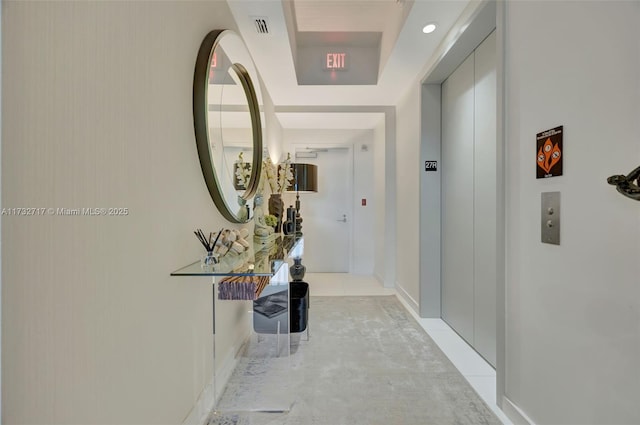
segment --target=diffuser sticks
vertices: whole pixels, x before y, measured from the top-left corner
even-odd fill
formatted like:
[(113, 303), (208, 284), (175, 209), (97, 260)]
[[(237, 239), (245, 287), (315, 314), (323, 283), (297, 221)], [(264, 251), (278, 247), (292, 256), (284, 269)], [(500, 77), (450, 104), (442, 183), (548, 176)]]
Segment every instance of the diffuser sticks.
[(197, 229), (194, 233), (207, 252), (211, 252), (213, 251), (218, 240), (223, 231), (223, 229), (220, 230), (214, 240), (212, 241), (213, 237), (213, 233), (211, 231), (208, 238), (207, 238), (204, 233), (201, 229)]

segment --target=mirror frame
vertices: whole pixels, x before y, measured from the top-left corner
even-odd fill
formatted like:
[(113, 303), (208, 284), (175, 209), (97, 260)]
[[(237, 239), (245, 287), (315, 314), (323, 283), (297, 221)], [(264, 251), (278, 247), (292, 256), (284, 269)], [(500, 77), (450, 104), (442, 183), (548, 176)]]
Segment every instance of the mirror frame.
[[(235, 223), (246, 223), (252, 219), (248, 213), (246, 220), (241, 220), (235, 212), (231, 211), (226, 201), (211, 159), (212, 158), (210, 145), (208, 123), (208, 98), (210, 61), (214, 51), (225, 34), (234, 34), (239, 37), (236, 33), (230, 30), (213, 30), (206, 35), (200, 47), (196, 61), (193, 84), (193, 113), (195, 136), (199, 160), (205, 182), (211, 197), (219, 211), (228, 221)], [(245, 191), (239, 198), (247, 201), (253, 198), (259, 185), (262, 163), (262, 130), (259, 103), (252, 80), (245, 66), (239, 63), (234, 63), (230, 66), (236, 73), (242, 85), (248, 103), (252, 126), (253, 144), (252, 166), (251, 175)]]

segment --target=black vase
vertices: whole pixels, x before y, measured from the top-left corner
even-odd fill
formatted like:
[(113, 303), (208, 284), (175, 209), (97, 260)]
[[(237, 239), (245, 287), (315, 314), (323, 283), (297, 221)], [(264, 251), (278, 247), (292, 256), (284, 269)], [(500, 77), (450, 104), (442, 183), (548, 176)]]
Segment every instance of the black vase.
[(290, 221), (286, 221), (283, 225), (282, 227), (284, 235), (290, 235), (295, 234), (295, 223)]
[(295, 234), (296, 228), (296, 210), (291, 205), (287, 210), (287, 220), (283, 225), (283, 231), (285, 235), (290, 235)]
[(295, 258), (294, 260), (294, 264), (290, 269), (290, 273), (293, 281), (302, 281), (304, 277), (306, 271), (306, 267), (301, 263), (301, 258)]

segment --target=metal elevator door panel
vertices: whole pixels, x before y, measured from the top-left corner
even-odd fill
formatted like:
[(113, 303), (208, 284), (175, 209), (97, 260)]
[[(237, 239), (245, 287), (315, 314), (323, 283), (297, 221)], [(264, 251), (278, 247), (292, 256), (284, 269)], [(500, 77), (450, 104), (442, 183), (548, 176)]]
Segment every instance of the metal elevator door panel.
[(495, 31), (456, 69), (442, 85), (442, 244), (441, 248), (442, 274), (442, 318), (481, 355), (495, 367), (496, 345), (496, 188), (497, 181), (496, 172), (497, 157), (496, 132), (496, 74)]
[(487, 361), (495, 367), (496, 359), (496, 312), (497, 210), (497, 146), (496, 137), (497, 133), (496, 104), (496, 36), (494, 32), (475, 50), (474, 96), (475, 100), (474, 133), (474, 341), (473, 346)]
[(473, 346), (473, 247), (474, 157), (473, 152), (474, 130), (473, 126), (474, 110), (474, 58), (472, 54), (460, 65), (442, 85), (442, 280), (442, 318), (451, 326), (468, 342)]

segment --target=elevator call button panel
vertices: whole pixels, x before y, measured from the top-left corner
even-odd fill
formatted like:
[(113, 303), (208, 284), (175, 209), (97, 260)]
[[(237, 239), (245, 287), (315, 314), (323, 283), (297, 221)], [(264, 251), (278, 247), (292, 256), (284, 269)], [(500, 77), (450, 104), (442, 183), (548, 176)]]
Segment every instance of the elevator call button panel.
[(541, 195), (541, 242), (549, 244), (560, 245), (560, 192), (543, 192)]

